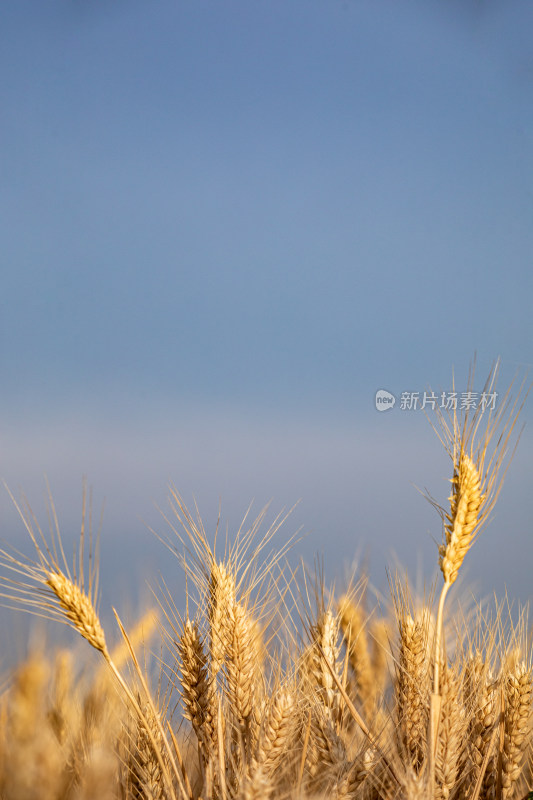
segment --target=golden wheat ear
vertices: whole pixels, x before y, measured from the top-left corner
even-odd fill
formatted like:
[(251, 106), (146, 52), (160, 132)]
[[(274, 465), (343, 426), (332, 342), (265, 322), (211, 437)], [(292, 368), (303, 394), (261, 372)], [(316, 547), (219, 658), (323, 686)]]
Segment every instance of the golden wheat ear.
[(215, 748), (216, 736), (216, 709), (212, 701), (213, 697), (209, 682), (207, 659), (197, 624), (188, 619), (183, 624), (183, 629), (177, 644), (181, 662), (180, 667), (180, 673), (181, 695), (184, 708), (184, 715), (191, 723), (199, 743), (202, 759), (206, 762)]
[[(59, 620), (67, 624), (75, 630), (103, 655), (107, 655), (107, 647), (103, 628), (98, 617), (97, 602), (99, 580), (98, 567), (98, 539), (93, 550), (91, 502), (84, 483), (82, 501), (82, 518), (78, 554), (74, 555), (72, 567), (68, 564), (63, 547), (57, 515), (51, 493), (48, 487), (48, 516), (51, 521), (49, 540), (44, 535), (26, 498), (19, 504), (6, 485), (7, 490), (35, 547), (36, 559), (31, 559), (16, 551), (0, 550), (0, 567), (16, 577), (0, 576), (1, 597), (6, 605), (10, 604), (39, 616)], [(85, 551), (87, 538), (89, 542), (89, 553), (87, 558)]]
[[(425, 495), (443, 518), (444, 540), (439, 549), (439, 564), (446, 584), (450, 585), (454, 583), (465, 556), (486, 523), (496, 503), (507, 470), (517, 445), (520, 434), (516, 436), (515, 445), (510, 448), (514, 430), (529, 391), (522, 383), (514, 399), (511, 394), (513, 383), (495, 406), (479, 404), (474, 410), (470, 408), (448, 411), (436, 408), (437, 422), (433, 426), (452, 462), (452, 492), (450, 496), (448, 509), (441, 507), (431, 496)], [(498, 398), (496, 390), (499, 362), (495, 363), (489, 374), (481, 396)], [(468, 392), (473, 395), (473, 370), (468, 381)]]

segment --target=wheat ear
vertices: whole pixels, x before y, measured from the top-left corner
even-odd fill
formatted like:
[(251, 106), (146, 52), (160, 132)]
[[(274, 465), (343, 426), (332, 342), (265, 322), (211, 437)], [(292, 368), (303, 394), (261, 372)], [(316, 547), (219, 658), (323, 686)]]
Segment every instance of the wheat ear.
[(389, 663), (391, 632), (391, 627), (390, 623), (387, 619), (381, 618), (373, 621), (370, 632), (372, 648), (371, 659), (371, 671), (373, 676), (374, 692), (374, 703), (378, 696), (382, 694), (385, 688), (389, 672), (388, 667)]
[(232, 706), (237, 720), (241, 726), (246, 726), (249, 721), (254, 709), (254, 703), (256, 683), (257, 649), (257, 628), (249, 617), (245, 608), (241, 603), (236, 603), (232, 609), (231, 620), (231, 633), (228, 664), (228, 683), (231, 694)]
[(438, 664), (440, 659), (441, 637), (444, 603), (448, 590), (455, 581), (460, 567), (473, 541), (480, 519), (482, 507), (487, 495), (482, 493), (480, 472), (472, 460), (466, 453), (462, 453), (454, 470), (452, 481), (452, 493), (450, 497), (450, 511), (446, 516), (447, 522), (445, 526), (445, 543), (439, 547), (439, 563), (444, 579), (444, 583), (439, 600), (436, 628), (435, 659), (435, 692), (438, 692)]
[(288, 687), (282, 687), (277, 690), (268, 704), (258, 740), (256, 751), (256, 761), (267, 770), (272, 770), (276, 767), (284, 753), (288, 750), (295, 723), (294, 712), (294, 694)]
[(467, 695), (473, 699), (472, 717), (469, 728), (470, 756), (472, 764), (472, 785), (481, 779), (480, 791), (480, 797), (485, 798), (490, 785), (495, 785), (496, 777), (496, 761), (494, 755), (490, 753), (497, 721), (497, 688), (492, 674), (484, 662), (481, 654), (478, 650), (470, 659), (465, 671)]
[(459, 772), (462, 751), (464, 747), (464, 735), (466, 731), (466, 717), (460, 693), (460, 682), (456, 668), (447, 668), (442, 672), (440, 691), (442, 699), (442, 709), (438, 735), (435, 760), (436, 776), (435, 796), (436, 800), (448, 800), (456, 782)]
[(317, 687), (321, 701), (328, 710), (332, 720), (337, 721), (340, 706), (339, 696), (332, 677), (332, 671), (338, 674), (338, 667), (339, 647), (338, 643), (339, 633), (339, 621), (329, 609), (319, 614), (316, 624), (311, 627), (311, 634), (313, 642), (309, 653), (308, 670), (313, 683)]
[(397, 683), (397, 696), (401, 745), (416, 772), (422, 767), (426, 750), (427, 727), (428, 721), (427, 702), (430, 692), (428, 666), (428, 636), (427, 625), (421, 620), (415, 621), (411, 615), (407, 614), (400, 621), (400, 641)]
[[(129, 779), (133, 797), (148, 797), (152, 800), (164, 800), (165, 794), (165, 783), (157, 755), (163, 748), (159, 729), (151, 708), (143, 703), (141, 696), (137, 694), (137, 702), (144, 712), (145, 724), (136, 714), (133, 720), (134, 729), (131, 736), (131, 743), (129, 748)], [(155, 752), (151, 741), (156, 741), (157, 749)]]
[(209, 687), (206, 660), (197, 624), (187, 620), (184, 625), (183, 632), (178, 643), (178, 649), (181, 660), (181, 681), (183, 702), (185, 709), (185, 717), (190, 720), (201, 748), (204, 760), (208, 757), (214, 747), (216, 736), (212, 699)]
[(528, 738), (531, 727), (532, 670), (522, 661), (508, 675), (504, 685), (505, 705), (504, 742), (502, 758), (502, 799), (506, 800), (511, 796), (515, 785), (521, 774), (521, 767), (525, 752), (529, 742)]
[(90, 598), (80, 587), (73, 583), (60, 570), (48, 573), (46, 584), (51, 588), (67, 618), (78, 633), (84, 638), (98, 651), (107, 656), (107, 649), (104, 632), (98, 616)]
[(355, 683), (359, 699), (367, 716), (369, 715), (373, 707), (377, 686), (369, 651), (368, 639), (361, 606), (357, 604), (347, 595), (343, 595), (339, 600), (338, 606), (341, 626), (348, 653), (349, 662), (355, 677)]
[(309, 745), (306, 760), (306, 766), (311, 779), (310, 784), (313, 789), (321, 788), (333, 778), (335, 773), (339, 770), (346, 761), (346, 746), (335, 730), (327, 708), (315, 702), (311, 708), (311, 723)]
[(231, 570), (223, 562), (218, 563), (213, 560), (209, 584), (209, 593), (208, 616), (210, 624), (210, 657), (211, 679), (213, 683), (213, 689), (216, 677), (226, 659), (231, 635), (230, 617), (235, 603), (235, 579)]
[(471, 545), (481, 509), (485, 496), (481, 490), (481, 480), (479, 472), (472, 460), (467, 454), (463, 453), (455, 470), (452, 480), (452, 493), (450, 497), (450, 511), (447, 517), (448, 522), (445, 526), (445, 534), (446, 544), (439, 548), (440, 559), (439, 564), (444, 577), (445, 583), (451, 586), (455, 581), (460, 567)]

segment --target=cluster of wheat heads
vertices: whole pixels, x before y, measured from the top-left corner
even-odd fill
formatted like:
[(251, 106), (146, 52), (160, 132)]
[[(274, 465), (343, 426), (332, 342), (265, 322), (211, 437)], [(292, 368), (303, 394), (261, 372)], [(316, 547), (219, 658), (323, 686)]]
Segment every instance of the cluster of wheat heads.
[[(249, 525), (246, 519), (232, 541), (210, 542), (197, 509), (193, 515), (173, 490), (167, 520), (178, 539), (168, 540), (186, 570), (186, 611), (165, 583), (158, 589), (160, 645), (154, 646), (157, 670), (146, 667), (146, 622), (128, 633), (115, 611), (123, 648), (111, 648), (97, 610), (98, 576), (96, 558), (85, 559), (86, 513), (83, 509), (80, 551), (70, 567), (63, 551), (55, 510), (50, 499), (51, 535), (45, 537), (28, 505), (17, 505), (36, 552), (33, 561), (13, 552), (2, 552), (4, 602), (23, 604), (35, 613), (62, 619), (91, 646), (102, 662), (90, 675), (74, 670), (69, 654), (62, 652), (53, 661), (35, 652), (0, 684), (0, 799), (5, 800), (130, 799), (219, 800), (334, 798), (381, 800), (424, 797), (430, 800), (521, 800), (531, 787), (533, 671), (525, 615), (513, 622), (502, 603), (491, 615), (485, 608), (446, 619), (444, 602), (465, 557), (493, 507), (509, 460), (507, 454), (521, 406), (520, 392), (514, 401), (508, 392), (497, 409), (437, 415), (436, 427), (452, 461), (452, 491), (447, 508), (438, 507), (443, 519), (443, 542), (438, 556), (443, 582), (434, 614), (433, 592), (427, 600), (412, 598), (406, 580), (395, 579), (389, 611), (370, 607), (369, 594), (361, 582), (340, 596), (326, 589), (323, 579), (292, 570), (285, 559), (286, 548), (271, 552), (271, 540), (283, 521), (280, 516), (262, 536), (265, 511)], [(487, 391), (494, 386), (497, 368), (488, 377)]]

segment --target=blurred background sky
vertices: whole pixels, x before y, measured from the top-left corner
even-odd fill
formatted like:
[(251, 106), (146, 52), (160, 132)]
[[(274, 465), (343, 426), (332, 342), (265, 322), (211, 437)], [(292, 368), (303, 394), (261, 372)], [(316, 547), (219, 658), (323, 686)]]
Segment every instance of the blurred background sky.
[[(221, 502), (223, 524), (234, 530), (253, 498), (256, 513), (271, 499), (270, 517), (301, 500), (276, 539), (280, 545), (301, 526), (306, 537), (294, 550), (308, 562), (323, 554), (327, 576), (341, 581), (354, 557), (367, 558), (374, 583), (385, 591), (395, 553), (413, 577), (429, 582), (435, 576), (440, 518), (413, 487), (426, 487), (443, 504), (449, 492), (450, 463), (421, 411), (375, 411), (375, 392), (450, 390), (453, 367), (458, 390), (466, 390), (469, 361), (477, 351), (476, 389), (480, 389), (495, 356), (502, 356), (501, 389), (532, 366), (533, 164), (533, 4), (528, 0), (156, 0), (5, 0), (0, 6), (1, 209), (2, 273), (0, 297), (0, 475), (16, 494), (22, 488), (46, 528), (43, 473), (47, 474), (66, 540), (79, 528), (82, 475), (93, 485), (95, 516), (105, 499), (102, 545), (103, 609), (137, 597), (139, 583), (161, 571), (182, 592), (182, 573), (146, 526), (166, 535), (167, 527), (156, 507), (165, 508), (169, 480), (191, 504), (194, 496), (211, 531)], [(466, 588), (528, 600), (533, 566), (531, 408), (529, 401), (522, 416), (527, 426), (492, 522), (468, 559)], [(30, 554), (28, 540), (5, 492), (1, 492), (1, 537)]]

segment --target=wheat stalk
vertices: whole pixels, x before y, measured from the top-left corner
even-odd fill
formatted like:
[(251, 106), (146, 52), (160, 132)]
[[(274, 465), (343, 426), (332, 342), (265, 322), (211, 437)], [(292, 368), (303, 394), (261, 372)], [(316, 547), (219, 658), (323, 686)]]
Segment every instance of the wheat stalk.
[[(443, 518), (445, 539), (439, 550), (439, 564), (445, 581), (439, 599), (435, 632), (433, 691), (431, 698), (430, 723), (430, 762), (434, 759), (440, 715), (441, 700), (439, 692), (439, 667), (441, 659), (444, 605), (447, 594), (454, 582), (466, 555), (488, 518), (498, 497), (509, 462), (505, 463), (511, 436), (527, 395), (521, 397), (523, 385), (512, 403), (510, 397), (512, 383), (496, 411), (478, 406), (472, 415), (468, 408), (458, 416), (456, 406), (451, 416), (446, 417), (440, 408), (436, 409), (439, 429), (435, 429), (452, 460), (453, 466), (452, 489), (449, 512), (442, 508), (428, 495), (429, 500), (437, 509)], [(500, 362), (496, 362), (489, 374), (484, 389), (485, 394), (494, 391)], [(472, 369), (467, 387), (472, 391), (474, 373)], [(485, 428), (480, 432), (482, 421)]]

